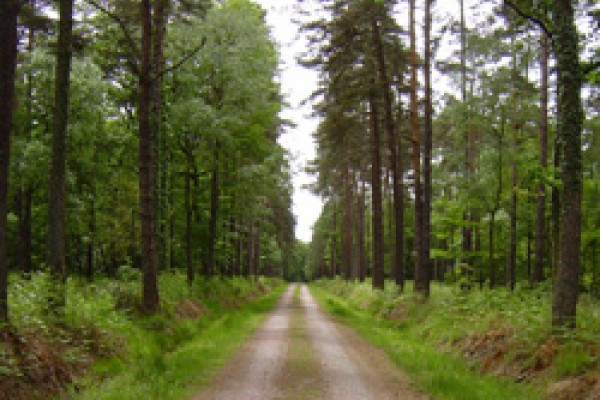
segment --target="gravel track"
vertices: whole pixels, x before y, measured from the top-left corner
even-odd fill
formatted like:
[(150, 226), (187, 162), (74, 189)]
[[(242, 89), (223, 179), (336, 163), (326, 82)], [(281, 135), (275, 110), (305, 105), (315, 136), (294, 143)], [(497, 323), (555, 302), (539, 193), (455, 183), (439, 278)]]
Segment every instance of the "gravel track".
[(197, 394), (192, 400), (425, 400), (430, 398), (411, 388), (405, 375), (392, 364), (386, 355), (366, 342), (350, 328), (332, 321), (321, 311), (306, 286), (291, 285), (283, 296), (277, 307), (261, 328), (236, 354), (220, 372), (211, 387)]

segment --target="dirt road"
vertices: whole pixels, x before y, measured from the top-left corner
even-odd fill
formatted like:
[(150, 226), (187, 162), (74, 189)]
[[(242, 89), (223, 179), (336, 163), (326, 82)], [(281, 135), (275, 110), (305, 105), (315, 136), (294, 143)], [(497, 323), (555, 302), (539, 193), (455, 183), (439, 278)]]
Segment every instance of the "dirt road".
[(275, 310), (260, 329), (225, 366), (210, 387), (196, 395), (192, 400), (389, 400), (424, 400), (430, 398), (410, 388), (404, 375), (390, 362), (385, 354), (368, 344), (353, 331), (330, 320), (319, 308), (305, 285), (292, 285), (285, 293)]

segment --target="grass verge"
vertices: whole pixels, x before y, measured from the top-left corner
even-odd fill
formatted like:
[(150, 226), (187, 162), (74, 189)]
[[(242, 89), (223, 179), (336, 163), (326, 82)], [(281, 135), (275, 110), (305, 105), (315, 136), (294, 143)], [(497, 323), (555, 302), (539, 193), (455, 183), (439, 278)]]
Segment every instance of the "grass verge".
[(0, 400), (21, 400), (61, 398), (76, 399), (179, 399), (207, 380), (239, 345), (260, 323), (262, 319), (273, 307), (284, 288), (281, 279), (260, 277), (254, 279), (213, 277), (196, 279), (192, 286), (187, 286), (185, 274), (177, 271), (162, 273), (159, 279), (161, 311), (152, 317), (144, 317), (140, 310), (141, 276), (138, 270), (122, 266), (116, 278), (99, 277), (92, 283), (76, 277), (69, 278), (64, 288), (66, 301), (64, 309), (59, 313), (48, 312), (48, 298), (54, 291), (54, 285), (48, 273), (36, 272), (27, 279), (15, 274), (10, 277), (9, 303), (11, 324), (0, 324)]
[[(259, 326), (265, 317), (274, 307), (285, 287), (281, 286), (266, 295), (239, 306), (234, 310), (225, 310), (221, 307), (213, 307), (204, 318), (190, 321), (180, 322), (178, 326), (157, 330), (144, 328), (142, 334), (133, 339), (132, 347), (136, 349), (134, 360), (126, 365), (116, 358), (105, 360), (95, 366), (96, 374), (81, 383), (85, 389), (80, 395), (71, 390), (70, 399), (116, 400), (128, 400), (149, 399), (164, 400), (189, 398), (203, 385), (209, 382), (219, 369), (230, 357)], [(187, 338), (174, 345), (168, 343), (177, 335)], [(98, 382), (97, 377), (106, 373), (113, 372), (113, 376)], [(151, 326), (161, 322), (151, 318), (142, 323)]]
[(354, 328), (367, 340), (387, 353), (395, 363), (408, 373), (416, 387), (440, 400), (500, 400), (536, 399), (540, 396), (536, 388), (526, 384), (518, 384), (503, 378), (486, 375), (476, 370), (465, 360), (458, 355), (451, 352), (440, 351), (436, 346), (424, 339), (414, 327), (409, 324), (398, 326), (397, 322), (382, 319), (369, 310), (363, 310), (349, 301), (333, 294), (321, 285), (312, 285), (311, 288), (319, 304), (331, 315)]

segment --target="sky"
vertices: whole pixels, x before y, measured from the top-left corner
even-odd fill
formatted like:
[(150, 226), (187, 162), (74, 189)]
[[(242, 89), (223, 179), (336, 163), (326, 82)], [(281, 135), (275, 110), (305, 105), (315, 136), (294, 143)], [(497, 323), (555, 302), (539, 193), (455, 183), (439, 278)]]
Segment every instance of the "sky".
[(294, 126), (286, 128), (279, 140), (282, 146), (290, 152), (293, 175), (294, 194), (293, 199), (293, 211), (297, 221), (296, 230), (296, 237), (302, 241), (309, 242), (312, 236), (312, 226), (319, 216), (322, 208), (322, 200), (303, 187), (316, 179), (305, 173), (306, 162), (315, 158), (315, 145), (312, 138), (312, 134), (318, 125), (318, 119), (311, 117), (312, 107), (309, 103), (301, 105), (312, 93), (317, 88), (318, 72), (301, 67), (295, 60), (307, 47), (307, 43), (299, 34), (298, 23), (292, 21), (297, 20), (297, 14), (294, 10), (295, 0), (254, 0), (267, 10), (266, 20), (271, 30), (271, 35), (277, 42), (280, 55), (280, 73), (279, 77), (284, 99), (289, 105), (283, 109), (281, 116), (293, 122)]

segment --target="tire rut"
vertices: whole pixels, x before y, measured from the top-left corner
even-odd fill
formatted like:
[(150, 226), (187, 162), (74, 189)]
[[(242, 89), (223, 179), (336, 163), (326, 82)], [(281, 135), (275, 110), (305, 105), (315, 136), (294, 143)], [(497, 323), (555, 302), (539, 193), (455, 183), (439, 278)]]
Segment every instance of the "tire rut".
[(199, 393), (193, 400), (426, 400), (431, 398), (419, 393), (410, 387), (407, 377), (395, 366), (383, 352), (370, 345), (350, 328), (332, 321), (321, 311), (306, 285), (290, 285), (275, 310), (260, 329), (236, 354), (220, 372), (210, 388)]

